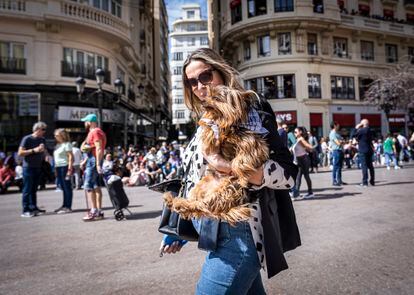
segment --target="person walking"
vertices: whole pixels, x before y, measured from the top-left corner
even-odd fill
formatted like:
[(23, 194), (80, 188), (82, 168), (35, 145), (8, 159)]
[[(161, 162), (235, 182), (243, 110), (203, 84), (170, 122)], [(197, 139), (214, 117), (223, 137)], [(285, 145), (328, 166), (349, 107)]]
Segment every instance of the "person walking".
[(390, 162), (392, 161), (394, 165), (394, 170), (400, 169), (396, 155), (397, 155), (393, 138), (390, 132), (389, 134), (388, 132), (386, 140), (384, 142), (383, 147), (385, 159), (385, 162), (387, 170), (390, 170)]
[(72, 184), (72, 187), (78, 189), (76, 190), (80, 190), (82, 185), (81, 173), (80, 164), (82, 160), (82, 154), (79, 148), (78, 147), (78, 143), (75, 141), (73, 141), (72, 144), (73, 164)]
[(309, 152), (308, 154), (310, 159), (310, 173), (316, 172), (317, 174), (318, 172), (318, 162), (319, 156), (318, 152), (319, 148), (319, 144), (317, 139), (310, 130), (309, 132), (308, 130), (308, 141), (312, 148)]
[(32, 217), (37, 215), (44, 214), (46, 210), (39, 209), (37, 205), (37, 191), (42, 168), (42, 161), (44, 160), (46, 148), (45, 149), (46, 142), (44, 136), (46, 132), (47, 125), (43, 122), (39, 121), (33, 125), (32, 129), (33, 133), (24, 137), (21, 141), (18, 151), (18, 155), (23, 158), (23, 180), (22, 203), (22, 213), (21, 217)]
[(287, 132), (284, 127), (284, 122), (281, 118), (277, 117), (276, 118), (277, 125), (278, 129), (277, 130), (280, 137), (285, 147), (287, 147), (288, 143), (288, 137)]
[(321, 152), (320, 155), (320, 162), (322, 167), (326, 167), (329, 166), (329, 147), (327, 143), (327, 141), (323, 136), (320, 141)]
[(375, 171), (373, 165), (374, 148), (372, 143), (373, 141), (373, 133), (369, 126), (369, 121), (366, 119), (362, 119), (360, 123), (356, 125), (355, 129), (356, 129), (355, 137), (358, 142), (358, 152), (362, 170), (362, 183), (360, 183), (360, 187), (368, 187), (368, 169), (370, 176), (370, 183), (373, 187), (375, 184)]
[(342, 136), (338, 132), (340, 127), (339, 123), (335, 122), (331, 122), (331, 130), (329, 136), (329, 140), (330, 148), (332, 152), (332, 167), (333, 165), (332, 174), (332, 186), (340, 186), (346, 184), (342, 180), (342, 169), (344, 156), (342, 147), (344, 142)]
[[(294, 249), (301, 244), (293, 208), (288, 192), (289, 187), (293, 187), (296, 169), (289, 151), (283, 145), (276, 128), (274, 112), (266, 101), (254, 96), (250, 98), (258, 101), (257, 108), (261, 109), (260, 113), (254, 108), (249, 109), (248, 121), (243, 125), (258, 128), (262, 127), (269, 131), (266, 137), (270, 150), (269, 158), (264, 165), (255, 172), (249, 180), (252, 185), (252, 189), (257, 191), (258, 199), (249, 205), (252, 210), (252, 216), (248, 222), (238, 222), (233, 226), (219, 220), (207, 218), (193, 219), (193, 223), (199, 234), (198, 248), (208, 250), (196, 289), (195, 294), (265, 294), (260, 272), (261, 267), (265, 267), (269, 278), (288, 267), (282, 252)], [(228, 65), (218, 53), (208, 48), (200, 48), (189, 55), (183, 65), (184, 99), (187, 106), (200, 118), (204, 112), (203, 104), (208, 94), (208, 88), (223, 85), (238, 91), (244, 91), (238, 80), (235, 70)], [(201, 178), (208, 164), (220, 172), (227, 174), (231, 173), (231, 166), (219, 153), (205, 154), (201, 142), (202, 127), (200, 126), (188, 145), (183, 155), (184, 167), (190, 167), (186, 174), (184, 190), (186, 196)], [(175, 253), (181, 250), (183, 243), (182, 239), (169, 244), (164, 237), (160, 249), (161, 253)], [(279, 229), (283, 227), (283, 235)]]
[[(297, 163), (299, 170), (297, 175), (294, 189), (292, 199), (295, 201), (301, 199), (309, 199), (314, 197), (312, 189), (312, 182), (309, 175), (310, 161), (311, 163), (310, 157), (308, 153), (313, 151), (313, 147), (308, 141), (308, 134), (305, 127), (297, 127), (294, 132), (296, 139), (296, 143), (292, 146), (292, 151)], [(300, 190), (302, 175), (304, 176), (307, 183), (308, 189), (308, 193), (302, 197), (300, 195)]]
[(63, 202), (62, 206), (55, 210), (54, 212), (58, 214), (72, 213), (72, 203), (73, 195), (71, 179), (73, 171), (73, 161), (72, 146), (69, 135), (64, 129), (56, 129), (54, 133), (55, 139), (57, 143), (53, 155), (54, 155), (55, 169), (57, 181), (59, 185), (63, 192)]
[(86, 166), (85, 171), (84, 188), (87, 192), (88, 200), (91, 208), (87, 215), (82, 219), (85, 221), (90, 221), (99, 220), (104, 218), (104, 214), (102, 211), (102, 191), (98, 184), (98, 178), (103, 172), (102, 168), (104, 152), (106, 145), (106, 134), (98, 127), (97, 120), (97, 116), (94, 114), (89, 114), (80, 120), (85, 123), (85, 128), (88, 132), (86, 140), (82, 143), (81, 150), (83, 150), (82, 146), (87, 144), (90, 147), (93, 160), (88, 160)]

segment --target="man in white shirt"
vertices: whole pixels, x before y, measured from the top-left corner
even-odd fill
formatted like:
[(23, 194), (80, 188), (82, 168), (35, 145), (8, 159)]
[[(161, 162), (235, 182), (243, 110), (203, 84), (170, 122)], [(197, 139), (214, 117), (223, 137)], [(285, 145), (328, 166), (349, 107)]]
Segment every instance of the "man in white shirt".
[(81, 172), (80, 167), (80, 163), (82, 159), (82, 154), (80, 150), (77, 146), (78, 145), (76, 141), (72, 142), (72, 152), (74, 159), (73, 166), (74, 172), (73, 170), (72, 181), (72, 186), (77, 189), (81, 189), (81, 179), (80, 174)]
[(398, 155), (400, 161), (404, 161), (404, 158), (409, 159), (408, 146), (408, 142), (407, 138), (400, 133), (398, 133), (397, 139), (401, 147), (401, 150), (400, 155)]

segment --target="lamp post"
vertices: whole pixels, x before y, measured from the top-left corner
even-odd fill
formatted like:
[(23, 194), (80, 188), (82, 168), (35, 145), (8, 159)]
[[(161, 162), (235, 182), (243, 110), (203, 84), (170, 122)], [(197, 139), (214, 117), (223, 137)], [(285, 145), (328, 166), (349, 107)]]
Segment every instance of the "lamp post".
[[(96, 81), (98, 89), (92, 93), (84, 97), (84, 93), (86, 82), (83, 77), (78, 77), (75, 82), (79, 100), (88, 100), (92, 96), (96, 94), (98, 99), (98, 124), (99, 128), (102, 128), (103, 122), (103, 114), (102, 110), (103, 106), (104, 92), (102, 88), (104, 82), (105, 76), (105, 72), (102, 68), (98, 68), (95, 73)], [(117, 103), (120, 103), (120, 98), (122, 94), (123, 85), (124, 85), (122, 81), (119, 78), (114, 81), (116, 91), (116, 95), (113, 100)]]

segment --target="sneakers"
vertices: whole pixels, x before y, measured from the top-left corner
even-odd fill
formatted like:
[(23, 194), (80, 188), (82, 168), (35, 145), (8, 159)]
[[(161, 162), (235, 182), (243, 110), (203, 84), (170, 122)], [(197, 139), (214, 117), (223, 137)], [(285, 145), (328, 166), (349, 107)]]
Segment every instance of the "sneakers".
[(26, 218), (30, 218), (35, 216), (36, 215), (32, 212), (28, 211), (23, 213), (22, 212), (21, 217)]
[(394, 169), (397, 170), (402, 168), (399, 166), (395, 166)]
[(101, 210), (98, 214), (94, 214), (96, 215), (95, 220), (100, 220), (104, 219), (104, 214)]
[(304, 194), (303, 199), (310, 199), (314, 198), (314, 194), (313, 193), (309, 193), (305, 195)]
[(357, 185), (359, 186), (358, 187), (366, 188), (369, 186), (366, 184), (361, 183)]
[(65, 207), (62, 206), (60, 207), (55, 210), (54, 209), (54, 213), (57, 213)]
[(33, 214), (36, 216), (43, 215), (46, 213), (46, 210), (43, 210), (38, 208), (38, 209), (33, 210)]
[(93, 221), (94, 221), (97, 215), (96, 214), (91, 212), (90, 210), (87, 215), (85, 217), (84, 216), (82, 220), (86, 222)]
[(55, 213), (59, 214), (63, 214), (70, 213), (73, 211), (69, 208), (63, 207), (58, 211)]
[(386, 169), (389, 170), (390, 170), (390, 166), (387, 166)]

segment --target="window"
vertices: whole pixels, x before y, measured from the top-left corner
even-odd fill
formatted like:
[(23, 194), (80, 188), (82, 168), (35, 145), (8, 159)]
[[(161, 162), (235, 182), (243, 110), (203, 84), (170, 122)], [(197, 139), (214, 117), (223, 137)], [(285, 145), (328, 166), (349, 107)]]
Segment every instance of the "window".
[(313, 0), (313, 11), (316, 13), (324, 13), (324, 7), (323, 0)]
[(414, 47), (408, 47), (408, 56), (411, 62), (411, 64), (414, 64)]
[(309, 98), (321, 98), (321, 76), (318, 74), (308, 74), (308, 94)]
[(196, 25), (197, 24), (188, 24), (187, 29), (189, 31), (196, 31), (197, 30)]
[(208, 45), (209, 41), (208, 43), (208, 38), (206, 37), (200, 37), (200, 45)]
[(249, 0), (247, 1), (248, 9), (248, 16), (249, 18), (252, 17), (266, 14), (267, 12), (267, 5), (266, 0)]
[(175, 118), (178, 119), (184, 119), (185, 117), (185, 111), (176, 111), (175, 114)]
[(331, 76), (331, 89), (332, 99), (355, 99), (354, 79), (355, 78), (351, 77)]
[(275, 8), (275, 12), (283, 12), (294, 11), (294, 6), (293, 4), (294, 0), (275, 0), (274, 4)]
[(414, 14), (410, 13), (407, 13), (406, 16), (406, 20), (407, 24), (414, 25)]
[(175, 104), (183, 104), (184, 102), (184, 101), (183, 97), (179, 96), (175, 98), (174, 101)]
[(394, 11), (391, 9), (383, 9), (383, 16), (384, 20), (391, 21), (395, 20), (394, 19)]
[(364, 100), (366, 91), (368, 90), (371, 85), (373, 81), (372, 79), (366, 78), (361, 78), (360, 76), (359, 81), (359, 92), (360, 100)]
[[(230, 2), (231, 16), (231, 23), (233, 24), (238, 22), (242, 20), (242, 7), (241, 0), (234, 0)], [(220, 5), (219, 6), (220, 8)]]
[(183, 46), (182, 41), (181, 39), (174, 39), (173, 44), (173, 46), (178, 47), (182, 47)]
[(385, 44), (385, 48), (386, 60), (387, 63), (394, 63), (398, 62), (398, 50), (397, 45)]
[(290, 33), (279, 33), (278, 36), (278, 54), (280, 55), (284, 55), (291, 54), (291, 37)]
[(348, 56), (347, 43), (347, 39), (345, 38), (340, 38), (334, 37), (333, 40), (334, 44), (333, 51), (334, 56), (341, 58), (344, 58)]
[(244, 41), (243, 44), (244, 60), (250, 60), (251, 56), (251, 52), (250, 43), (249, 41)]
[(195, 17), (195, 11), (191, 10), (189, 11), (187, 11), (187, 19), (194, 19)]
[(358, 7), (359, 12), (358, 10), (359, 15), (366, 17), (369, 17), (370, 15), (370, 6), (366, 4), (359, 4)]
[(127, 96), (129, 100), (135, 100), (136, 96), (135, 91), (135, 84), (133, 80), (131, 79), (129, 79), (128, 90), (128, 96)]
[(248, 80), (245, 83), (245, 87), (255, 91), (267, 99), (295, 98), (295, 77), (292, 73), (287, 75), (282, 75), (261, 77)]
[(26, 74), (25, 44), (21, 43), (9, 42), (0, 41), (0, 73), (24, 74)]
[[(93, 0), (92, 5), (96, 8), (106, 11), (120, 18), (122, 17), (122, 0)], [(86, 2), (88, 1), (83, 1)]]
[(192, 37), (193, 38), (189, 38), (188, 41), (188, 46), (195, 46), (195, 42), (196, 38)]
[(175, 61), (179, 61), (183, 60), (183, 52), (174, 52), (173, 55), (173, 60)]
[(270, 45), (270, 37), (269, 35), (265, 35), (257, 38), (258, 42), (258, 55), (259, 57), (263, 57), (270, 56), (271, 52)]
[(373, 61), (374, 59), (374, 43), (370, 41), (361, 41), (361, 58), (362, 60)]
[(176, 75), (182, 75), (182, 68), (181, 66), (179, 67), (174, 67), (173, 70), (173, 74)]
[(122, 94), (126, 95), (125, 94), (125, 71), (121, 68), (118, 66), (117, 67), (117, 78), (121, 80), (124, 84), (123, 83)]
[(317, 45), (317, 34), (314, 34), (311, 33), (307, 34), (307, 40), (308, 54), (311, 55), (316, 55), (318, 54)]

